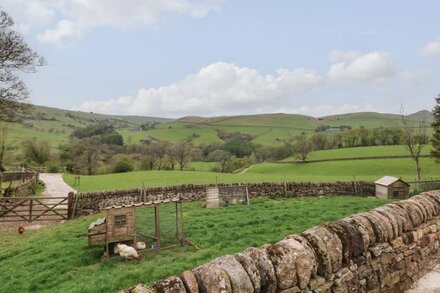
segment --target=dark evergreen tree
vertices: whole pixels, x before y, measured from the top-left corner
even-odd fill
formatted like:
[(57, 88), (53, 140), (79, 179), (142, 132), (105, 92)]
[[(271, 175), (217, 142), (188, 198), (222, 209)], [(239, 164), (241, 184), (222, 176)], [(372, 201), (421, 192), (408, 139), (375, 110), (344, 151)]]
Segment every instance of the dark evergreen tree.
[(431, 152), (432, 155), (437, 163), (440, 163), (440, 93), (436, 99), (435, 98), (437, 105), (434, 107), (433, 112), (433, 119), (432, 126), (434, 130), (432, 139), (431, 140), (433, 148)]

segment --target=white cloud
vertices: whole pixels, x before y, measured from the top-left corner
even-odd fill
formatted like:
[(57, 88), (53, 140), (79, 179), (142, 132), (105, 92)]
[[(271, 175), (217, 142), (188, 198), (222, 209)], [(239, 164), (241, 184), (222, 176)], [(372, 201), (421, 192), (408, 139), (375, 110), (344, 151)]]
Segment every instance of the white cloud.
[(426, 57), (436, 56), (440, 56), (440, 39), (439, 39), (426, 44), (425, 46), (420, 49), (420, 54)]
[(394, 76), (396, 71), (390, 61), (389, 54), (385, 52), (374, 51), (374, 52), (364, 54), (358, 51), (348, 51), (346, 52), (334, 51), (330, 53), (329, 58), (332, 63), (327, 74), (328, 78), (333, 81), (358, 81), (363, 82), (378, 81), (382, 81)]
[(290, 103), (296, 98), (303, 98), (305, 93), (324, 82), (324, 78), (313, 71), (301, 68), (292, 71), (285, 69), (280, 69), (273, 75), (263, 75), (253, 68), (239, 67), (233, 64), (218, 62), (202, 68), (197, 73), (189, 75), (185, 78), (171, 85), (154, 88), (140, 89), (135, 97), (124, 97), (103, 101), (86, 101), (81, 105), (80, 110), (107, 113), (115, 113), (176, 116), (187, 115), (217, 115), (221, 113), (233, 113), (254, 112), (259, 110), (272, 111), (277, 109), (286, 103)]
[(33, 1), (25, 0), (2, 0), (1, 7), (3, 9), (13, 16), (14, 20), (16, 20), (16, 28), (23, 32), (23, 31), (27, 32), (32, 26), (38, 26), (43, 24), (47, 24), (53, 19), (56, 14), (56, 11), (62, 8), (64, 1), (56, 0), (31, 0)]
[(370, 104), (363, 105), (349, 104), (342, 104), (340, 105), (323, 105), (310, 107), (308, 106), (303, 106), (298, 108), (292, 107), (283, 107), (279, 108), (277, 112), (306, 115), (316, 117), (320, 117), (332, 115), (336, 115), (345, 113), (368, 112), (375, 112), (378, 110)]
[(158, 25), (171, 15), (182, 15), (194, 18), (200, 18), (205, 17), (211, 10), (219, 10), (224, 0), (108, 0), (3, 0), (2, 6), (25, 25), (30, 26), (39, 24), (50, 21), (57, 21), (55, 27), (47, 29), (38, 36), (41, 41), (48, 42), (58, 43), (63, 40), (71, 37), (76, 38), (95, 28), (105, 26), (121, 29), (144, 28), (151, 28)]
[(83, 34), (83, 30), (77, 27), (75, 23), (71, 21), (65, 20), (63, 20), (58, 23), (56, 28), (51, 30), (47, 30), (42, 34), (38, 36), (38, 40), (45, 42), (58, 43), (66, 37), (71, 38), (75, 37), (78, 38)]
[[(376, 81), (388, 81), (381, 84), (380, 93), (401, 86), (411, 87), (420, 86), (425, 81), (427, 73), (423, 71), (410, 70), (402, 68), (398, 70), (391, 64), (388, 54), (383, 52), (364, 53), (357, 51), (351, 51), (345, 52), (335, 51), (330, 53), (330, 58), (333, 63), (325, 77), (313, 70), (301, 68), (292, 70), (280, 68), (273, 74), (264, 75), (254, 69), (223, 62), (217, 62), (202, 68), (196, 73), (189, 75), (177, 82), (159, 87), (141, 88), (135, 96), (125, 96), (104, 101), (90, 100), (83, 102), (79, 110), (113, 114), (149, 115), (175, 117), (190, 115), (215, 115), (277, 112), (296, 113), (317, 116), (353, 112), (374, 111), (371, 105), (362, 105), (356, 101), (352, 103), (347, 99), (350, 91), (368, 91), (377, 88)], [(332, 92), (339, 92), (345, 98), (344, 102), (338, 105), (332, 105), (326, 101), (327, 94), (326, 89)], [(320, 100), (324, 106), (311, 107), (307, 106), (315, 103)]]

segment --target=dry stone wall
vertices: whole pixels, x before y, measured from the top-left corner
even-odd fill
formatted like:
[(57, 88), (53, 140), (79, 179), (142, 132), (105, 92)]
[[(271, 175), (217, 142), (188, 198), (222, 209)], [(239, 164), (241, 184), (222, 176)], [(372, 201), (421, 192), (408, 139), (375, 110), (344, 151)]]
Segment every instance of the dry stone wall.
[(35, 189), (38, 179), (38, 173), (31, 171), (26, 171), (22, 172), (18, 171), (16, 172), (5, 172), (0, 175), (0, 182), (23, 181), (17, 185), (14, 184), (12, 188), (6, 188), (1, 192), (0, 196), (7, 196), (24, 197), (28, 195), (31, 191)]
[[(76, 196), (75, 213), (76, 216), (98, 212), (107, 206), (130, 204), (145, 201), (150, 201), (168, 199), (173, 198), (177, 196), (186, 201), (202, 200), (206, 199), (207, 188), (215, 186), (213, 185), (184, 185), (178, 186), (151, 188), (110, 191), (87, 193), (81, 193)], [(295, 197), (308, 196), (331, 195), (351, 195), (374, 196), (375, 192), (375, 188), (374, 183), (368, 182), (307, 183), (288, 182), (284, 183), (255, 183), (247, 184), (250, 198), (259, 196), (278, 197)]]
[(267, 244), (257, 248), (249, 248), (237, 254), (224, 256), (181, 274), (158, 281), (151, 287), (140, 285), (120, 292), (128, 293), (139, 292), (186, 292), (190, 293), (205, 292), (282, 292), (286, 293), (303, 292), (404, 292), (431, 267), (440, 261), (439, 237), (440, 233), (440, 191), (432, 191), (401, 201), (385, 205), (368, 212), (353, 215), (346, 218), (307, 230), (297, 235), (290, 235), (275, 244)]
[(8, 181), (15, 181), (20, 180), (24, 181), (37, 177), (36, 172), (30, 171), (23, 171), (25, 172), (18, 171), (14, 171), (12, 172), (6, 172), (2, 173), (2, 180), (3, 182)]

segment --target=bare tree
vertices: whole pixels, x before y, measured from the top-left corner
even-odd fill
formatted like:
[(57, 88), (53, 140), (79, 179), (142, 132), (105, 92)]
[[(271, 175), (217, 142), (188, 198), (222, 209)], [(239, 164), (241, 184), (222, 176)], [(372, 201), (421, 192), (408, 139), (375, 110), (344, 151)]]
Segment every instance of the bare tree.
[(421, 178), (420, 156), (423, 149), (428, 142), (428, 137), (426, 133), (426, 123), (424, 119), (421, 120), (416, 123), (410, 123), (404, 114), (404, 110), (402, 106), (401, 112), (401, 116), (403, 127), (403, 135), (402, 140), (410, 154), (415, 163), (416, 169), (416, 179), (418, 182)]
[(22, 35), (13, 29), (14, 23), (13, 19), (4, 11), (0, 11), (0, 119), (12, 119), (18, 113), (26, 109), (28, 105), (25, 103), (29, 97), (29, 93), (24, 83), (17, 74), (17, 72), (24, 72), (26, 73), (35, 72), (37, 66), (41, 66), (45, 64), (44, 59), (31, 49), (26, 43)]
[(181, 172), (185, 166), (191, 161), (191, 151), (192, 149), (190, 144), (186, 142), (182, 142), (174, 146), (174, 154), (176, 159), (179, 164), (179, 168)]
[(163, 166), (164, 160), (168, 152), (168, 148), (170, 147), (170, 143), (166, 141), (158, 141), (160, 142), (156, 142), (151, 145), (153, 154), (157, 159), (156, 163), (158, 171), (159, 170), (161, 170)]
[(7, 124), (5, 123), (0, 126), (0, 172), (1, 172), (5, 171), (4, 164), (3, 166), (5, 154), (6, 152), (6, 148), (8, 136), (8, 131), (9, 129)]
[(209, 160), (218, 162), (220, 165), (220, 172), (223, 173), (226, 171), (229, 161), (232, 155), (228, 152), (223, 150), (214, 150), (214, 151), (210, 153), (208, 157), (210, 159)]
[(312, 150), (313, 152), (313, 145), (309, 139), (308, 140), (306, 136), (307, 135), (303, 134), (297, 138), (293, 145), (293, 152), (297, 158), (303, 162), (307, 160), (308, 155)]

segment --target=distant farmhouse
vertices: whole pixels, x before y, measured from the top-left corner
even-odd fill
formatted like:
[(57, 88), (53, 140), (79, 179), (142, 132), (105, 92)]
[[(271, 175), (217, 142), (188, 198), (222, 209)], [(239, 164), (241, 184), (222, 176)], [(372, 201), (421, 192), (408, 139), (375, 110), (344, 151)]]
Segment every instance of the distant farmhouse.
[(315, 130), (315, 132), (339, 132), (348, 131), (352, 129), (352, 127), (347, 125), (334, 126), (324, 125), (319, 125)]

